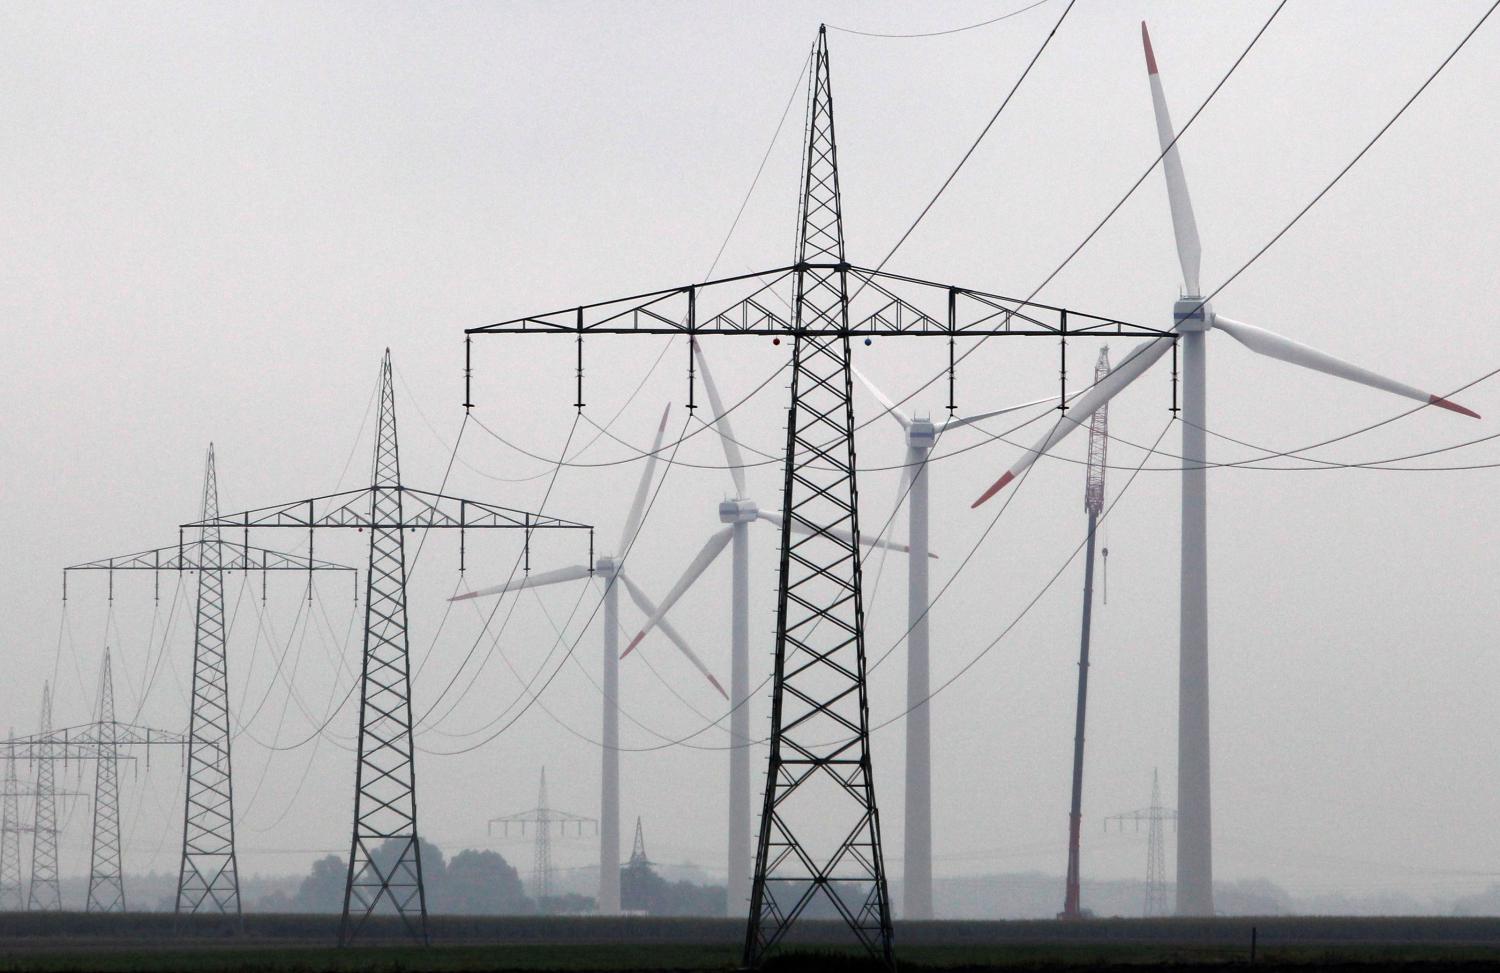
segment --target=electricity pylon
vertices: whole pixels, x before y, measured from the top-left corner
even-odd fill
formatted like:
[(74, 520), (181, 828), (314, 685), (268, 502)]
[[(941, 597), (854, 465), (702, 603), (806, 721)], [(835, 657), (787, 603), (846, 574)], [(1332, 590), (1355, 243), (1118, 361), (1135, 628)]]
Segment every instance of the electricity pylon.
[(38, 763), (32, 880), (28, 910), (60, 910), (61, 904), (57, 878), (57, 849), (56, 798), (64, 793), (55, 789), (55, 764), (60, 761), (95, 760), (96, 766), (89, 880), (86, 911), (126, 911), (120, 820), (118, 763), (122, 758), (120, 751), (129, 747), (187, 746), (187, 735), (115, 720), (111, 658), (107, 649), (101, 669), (95, 721), (87, 724), (58, 729), (52, 729), (50, 686), (44, 686), (42, 730), (35, 735), (8, 738), (2, 745), (9, 760), (24, 758)]
[[(27, 901), (27, 911), (62, 911), (57, 857), (58, 829), (56, 816), (54, 750), (50, 743), (43, 743), (38, 762), (33, 827), (33, 852), (30, 884)], [(51, 683), (44, 683), (40, 728), (44, 737), (50, 734), (52, 715)]]
[(743, 963), (758, 968), (815, 899), (825, 898), (879, 963), (893, 967), (891, 916), (870, 755), (850, 358), (852, 338), (943, 337), (949, 342), (949, 409), (953, 412), (957, 337), (1102, 335), (1171, 336), (1168, 331), (850, 264), (845, 254), (826, 28), (819, 28), (813, 63), (794, 262), (781, 267), (532, 315), (465, 330), (470, 363), (473, 335), (535, 333), (573, 336), (578, 346), (576, 408), (583, 408), (583, 341), (586, 334), (685, 335), (688, 340), (689, 402), (693, 410), (694, 339), (709, 334), (792, 338), (791, 400), (787, 421), (770, 749)]
[[(460, 533), (461, 569), (464, 532), (469, 529), (523, 529), (528, 542), (532, 531), (551, 528), (592, 530), (589, 525), (409, 488), (401, 483), (391, 359), (388, 348), (380, 365), (378, 419), (370, 487), (206, 518), (184, 528), (296, 528), (312, 532), (320, 528), (356, 529), (370, 533), (361, 675), (358, 750), (351, 845), (339, 941), (347, 945), (359, 935), (370, 915), (383, 905), (396, 912), (409, 936), (425, 944), (428, 940), (427, 911), (418, 840), (415, 761), (411, 711), (406, 581), (405, 532), (420, 529), (457, 529)], [(395, 841), (394, 859), (381, 847)]]
[(487, 823), (487, 833), (492, 834), (494, 824), (502, 824), (502, 835), (508, 835), (511, 825), (519, 826), (523, 836), (530, 825), (535, 831), (531, 892), (539, 911), (545, 911), (544, 901), (552, 897), (554, 885), (553, 868), (551, 861), (551, 843), (553, 828), (557, 827), (559, 837), (567, 837), (569, 824), (573, 826), (575, 835), (582, 837), (584, 825), (591, 825), (595, 834), (599, 833), (599, 822), (595, 819), (553, 809), (548, 803), (544, 766), (541, 772), (538, 801), (535, 808), (491, 819)]
[(31, 827), (22, 823), (20, 813), (20, 799), (23, 795), (16, 773), (14, 752), (6, 753), (4, 781), (0, 793), (0, 832), (0, 912), (19, 911), (25, 908), (26, 898), (22, 880), (20, 834), (31, 832)]
[(1142, 821), (1148, 824), (1147, 873), (1143, 912), (1147, 918), (1171, 915), (1166, 877), (1164, 823), (1170, 821), (1176, 827), (1178, 811), (1162, 806), (1158, 775), (1154, 768), (1151, 804), (1148, 808), (1111, 816), (1105, 819), (1105, 831), (1114, 822), (1122, 832), (1126, 823), (1133, 823), (1138, 833)]
[(90, 873), (85, 911), (126, 912), (126, 903), (121, 852), (117, 734), (115, 718), (111, 660), (111, 653), (106, 649), (100, 680), (97, 715), (99, 751), (95, 762), (96, 770), (94, 810)]
[[(356, 571), (350, 567), (295, 554), (267, 550), (224, 540), (218, 527), (204, 527), (195, 541), (178, 540), (176, 545), (74, 565), (64, 570), (64, 597), (66, 601), (68, 571), (106, 571), (112, 601), (115, 571), (151, 571), (158, 599), (161, 572), (197, 572), (192, 689), (182, 849), (175, 909), (178, 914), (212, 910), (239, 918), (241, 914), (234, 827), (224, 576), (225, 571), (261, 572), (263, 600), (268, 572), (308, 571), (308, 597), (312, 597), (312, 571)], [(200, 512), (207, 522), (219, 515), (215, 448), (210, 442), (206, 458)]]
[[(1091, 417), (1086, 475), (1085, 507), (1087, 514), (1086, 550), (1074, 743), (1065, 903), (1060, 918), (1077, 919), (1083, 915), (1080, 899), (1080, 843), (1082, 790), (1089, 660), (1092, 618), (1096, 530), (1098, 519), (1103, 510), (1108, 437), (1107, 426), (1108, 403), (1097, 410)], [(1095, 369), (1095, 386), (1108, 376), (1110, 367), (1107, 346), (1100, 350)]]

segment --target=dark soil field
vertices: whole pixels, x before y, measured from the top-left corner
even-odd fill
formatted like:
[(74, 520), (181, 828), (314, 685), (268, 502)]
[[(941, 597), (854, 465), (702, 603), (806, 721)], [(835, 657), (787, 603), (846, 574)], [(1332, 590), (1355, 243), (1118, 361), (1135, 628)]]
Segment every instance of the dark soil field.
[[(398, 927), (384, 922), (370, 927), (360, 946), (336, 949), (337, 917), (248, 915), (241, 930), (204, 916), (177, 920), (166, 914), (93, 915), (0, 913), (0, 971), (181, 971), (295, 973), (318, 971), (474, 971), (735, 970), (744, 926), (737, 920), (576, 917), (433, 917), (431, 946), (417, 947), (397, 939)], [(1249, 966), (1267, 969), (1374, 971), (1383, 969), (1452, 970), (1500, 969), (1500, 919), (1274, 917), (1197, 920), (1093, 920), (1073, 923), (1030, 921), (900, 923), (897, 927), (897, 959), (902, 969), (917, 971), (1042, 970), (1134, 971), (1159, 968), (1187, 971)], [(867, 968), (836, 924), (809, 922), (798, 926), (798, 939), (766, 966), (769, 971), (840, 973)]]

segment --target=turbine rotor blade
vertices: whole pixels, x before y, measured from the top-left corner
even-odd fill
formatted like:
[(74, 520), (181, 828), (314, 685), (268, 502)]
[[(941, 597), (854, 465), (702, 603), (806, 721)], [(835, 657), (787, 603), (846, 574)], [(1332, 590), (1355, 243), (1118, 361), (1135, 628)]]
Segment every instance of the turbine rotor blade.
[(1201, 250), (1197, 227), (1185, 177), (1177, 146), (1173, 144), (1175, 132), (1169, 113), (1146, 23), (1142, 20), (1141, 29), (1160, 147), (1165, 154), (1162, 163), (1167, 185), (1177, 249), (1187, 291), (1194, 296), (1199, 294)]
[(870, 381), (862, 372), (851, 366), (851, 370), (855, 375), (866, 387), (887, 413), (891, 415), (904, 429), (909, 429), (912, 424), (912, 419)]
[(649, 455), (646, 459), (620, 543), (614, 554), (624, 555), (639, 528), (648, 494), (664, 435), (670, 407), (669, 403), (664, 408), (657, 432)]
[(1092, 414), (1142, 374), (1173, 347), (1174, 338), (1157, 338), (1138, 346), (1102, 380), (1077, 398), (1058, 420), (1050, 431), (982, 494), (970, 507), (976, 508), (987, 501), (1073, 431), (1087, 423)]
[(455, 596), (447, 600), (454, 602), (530, 588), (535, 588), (589, 577), (590, 570), (587, 566), (577, 565), (544, 572), (534, 573), (508, 583), (479, 589)]
[(727, 545), (733, 534), (733, 525), (713, 533), (659, 606), (647, 611), (647, 621), (622, 654), (622, 658), (630, 654), (654, 626), (658, 625), (666, 614), (706, 570)]
[(1213, 321), (1213, 327), (1224, 332), (1255, 353), (1305, 368), (1476, 418), (1479, 414), (1442, 397), (1381, 375), (1261, 328), (1215, 315)]
[(744, 471), (745, 464), (720, 396), (705, 357), (696, 340), (691, 339), (693, 352), (696, 357), (714, 418), (714, 427), (722, 446), (728, 467), (736, 489), (736, 499), (742, 499), (748, 496)]
[(1000, 415), (1023, 410), (1044, 404), (1057, 402), (1058, 396), (1055, 395), (1000, 409), (968, 416), (951, 418), (937, 424), (937, 430), (941, 432), (967, 425)]
[(661, 612), (626, 574), (620, 573), (615, 576), (621, 581), (630, 597), (643, 612), (656, 619), (657, 626), (679, 650), (727, 701), (728, 697), (721, 685), (698, 656), (676, 630), (664, 618), (660, 618)]

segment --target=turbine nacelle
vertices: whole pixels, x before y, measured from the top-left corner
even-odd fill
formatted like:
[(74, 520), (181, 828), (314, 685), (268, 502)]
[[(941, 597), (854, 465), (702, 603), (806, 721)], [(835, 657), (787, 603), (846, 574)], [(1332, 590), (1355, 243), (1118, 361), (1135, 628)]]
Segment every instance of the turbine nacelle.
[(721, 523), (729, 524), (740, 523), (750, 523), (760, 518), (760, 512), (758, 506), (753, 500), (741, 498), (722, 501), (719, 505), (718, 512)]
[(938, 427), (930, 418), (912, 418), (905, 429), (908, 448), (917, 449), (932, 449), (936, 442)]
[(599, 575), (606, 578), (612, 577), (620, 571), (622, 564), (615, 556), (609, 555), (602, 555), (596, 559), (594, 567), (595, 572)]
[(1175, 301), (1173, 312), (1174, 329), (1181, 333), (1194, 332), (1205, 332), (1211, 329), (1214, 323), (1214, 316), (1210, 305), (1201, 297), (1186, 295)]

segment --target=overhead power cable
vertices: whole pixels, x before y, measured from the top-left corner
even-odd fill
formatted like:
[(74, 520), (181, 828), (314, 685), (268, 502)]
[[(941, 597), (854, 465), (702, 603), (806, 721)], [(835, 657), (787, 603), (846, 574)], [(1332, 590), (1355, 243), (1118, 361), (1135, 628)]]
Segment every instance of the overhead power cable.
[(928, 38), (956, 34), (996, 24), (1020, 15), (1045, 4), (1051, 0), (1036, 0), (1032, 3), (999, 16), (982, 21), (952, 28), (924, 32), (906, 33), (887, 33), (867, 31), (832, 25), (826, 25), (828, 30), (854, 35), (876, 38), (899, 39)]

